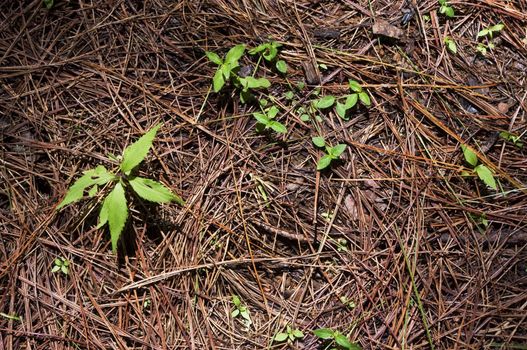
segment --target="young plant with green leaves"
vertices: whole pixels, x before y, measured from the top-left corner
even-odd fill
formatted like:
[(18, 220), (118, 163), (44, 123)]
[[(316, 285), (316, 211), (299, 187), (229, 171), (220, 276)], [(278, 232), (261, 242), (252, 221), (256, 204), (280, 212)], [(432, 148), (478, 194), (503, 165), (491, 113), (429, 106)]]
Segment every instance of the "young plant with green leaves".
[(273, 339), (274, 342), (281, 342), (288, 341), (286, 342), (291, 343), (293, 342), (297, 339), (302, 339), (304, 336), (303, 332), (298, 329), (294, 329), (289, 325), (287, 325), (285, 332), (280, 332), (275, 335)]
[(240, 44), (231, 48), (227, 53), (224, 59), (221, 59), (219, 55), (213, 52), (206, 51), (206, 55), (209, 60), (214, 63), (218, 65), (218, 67), (213, 77), (213, 91), (217, 93), (222, 89), (226, 82), (230, 81), (231, 77), (236, 75), (239, 69), (239, 60), (243, 55), (245, 51), (245, 44)]
[(521, 142), (520, 136), (509, 133), (511, 132), (506, 131), (502, 131), (499, 135), (501, 138), (509, 142), (510, 142), (515, 146), (521, 149), (521, 147), (522, 149), (524, 144), (522, 140)]
[(347, 146), (344, 144), (338, 144), (333, 147), (325, 143), (326, 142), (323, 136), (312, 137), (312, 141), (315, 146), (325, 149), (325, 155), (320, 158), (317, 163), (317, 169), (318, 171), (322, 170), (326, 168), (330, 165), (333, 160), (339, 159), (340, 155), (344, 152)]
[(447, 36), (447, 37), (444, 38), (444, 42), (447, 48), (451, 53), (456, 54), (457, 54), (457, 47), (456, 43), (452, 38)]
[(256, 112), (252, 114), (258, 122), (257, 127), (257, 131), (261, 132), (268, 129), (272, 129), (276, 132), (285, 134), (287, 132), (287, 128), (281, 123), (273, 119), (278, 115), (279, 111), (278, 107), (272, 106), (260, 112)]
[(333, 330), (328, 328), (322, 328), (320, 329), (313, 330), (313, 334), (322, 340), (329, 341), (332, 346), (332, 349), (359, 350), (361, 350), (361, 347), (355, 343), (351, 342), (348, 338), (337, 330)]
[(495, 190), (497, 190), (496, 182), (494, 178), (493, 173), (486, 165), (482, 164), (478, 164), (479, 160), (476, 154), (470, 147), (465, 145), (461, 145), (464, 156), (466, 162), (473, 167), (473, 172), (488, 186)]
[(252, 55), (260, 54), (267, 62), (273, 63), (278, 71), (283, 74), (287, 73), (287, 63), (283, 60), (277, 60), (278, 50), (282, 45), (274, 40), (270, 42), (261, 44), (254, 48), (249, 51), (249, 54)]
[(453, 18), (455, 15), (454, 9), (448, 4), (447, 0), (438, 0), (438, 2), (440, 6), (439, 12), (450, 18)]
[(357, 102), (360, 101), (364, 106), (369, 107), (371, 104), (371, 100), (369, 95), (356, 80), (349, 80), (349, 87), (352, 93), (342, 97), (345, 98), (345, 103), (337, 102), (336, 107), (336, 111), (339, 116), (340, 117), (345, 120), (349, 119), (348, 112), (349, 110), (357, 105)]
[(162, 124), (158, 124), (132, 144), (125, 149), (118, 169), (110, 172), (102, 165), (87, 171), (70, 187), (65, 197), (57, 206), (58, 210), (83, 198), (87, 194), (89, 198), (95, 196), (106, 188), (109, 192), (104, 199), (100, 207), (98, 229), (108, 223), (110, 230), (112, 249), (116, 254), (118, 242), (125, 225), (128, 215), (128, 205), (125, 192), (130, 188), (142, 199), (156, 203), (164, 203), (175, 202), (184, 206), (184, 201), (169, 189), (159, 182), (146, 178), (136, 176), (134, 171), (144, 159), (152, 146), (153, 140)]
[(53, 273), (60, 271), (65, 275), (68, 275), (69, 273), (70, 261), (62, 257), (57, 257), (54, 261), (53, 265), (54, 265), (51, 271)]
[(485, 56), (488, 49), (494, 49), (495, 45), (492, 41), (495, 35), (502, 31), (505, 26), (501, 23), (485, 28), (478, 32), (477, 37), (478, 39), (483, 38), (487, 43), (482, 42), (478, 42), (476, 49), (481, 55)]
[(232, 295), (232, 301), (234, 305), (234, 307), (232, 311), (231, 312), (231, 317), (236, 318), (240, 316), (244, 319), (247, 327), (251, 327), (252, 321), (250, 317), (248, 308), (246, 305), (242, 304), (240, 298), (236, 295)]

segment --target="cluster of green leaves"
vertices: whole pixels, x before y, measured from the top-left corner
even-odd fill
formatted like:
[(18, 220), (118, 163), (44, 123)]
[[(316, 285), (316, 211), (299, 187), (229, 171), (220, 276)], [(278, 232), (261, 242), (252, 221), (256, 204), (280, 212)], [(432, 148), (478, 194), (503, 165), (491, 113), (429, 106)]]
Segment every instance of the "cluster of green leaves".
[(60, 271), (64, 274), (67, 275), (69, 274), (69, 270), (70, 264), (69, 260), (66, 259), (62, 257), (57, 257), (54, 261), (54, 265), (51, 271), (53, 273)]
[(287, 340), (288, 344), (293, 342), (297, 339), (300, 339), (304, 337), (304, 336), (303, 332), (297, 329), (293, 329), (290, 325), (287, 325), (286, 330), (285, 332), (281, 332), (277, 333), (273, 339), (276, 342), (283, 342)]
[(331, 350), (337, 349), (356, 350), (361, 350), (361, 347), (355, 343), (351, 342), (348, 338), (337, 330), (333, 330), (328, 328), (323, 328), (312, 331), (314, 335), (323, 340), (331, 341), (332, 344), (337, 344)]
[(439, 12), (450, 18), (453, 18), (455, 15), (454, 9), (448, 4), (447, 0), (438, 0), (438, 2), (440, 6)]
[(478, 164), (478, 158), (475, 152), (469, 147), (465, 145), (461, 145), (461, 146), (466, 162), (473, 167), (473, 172), (488, 186), (495, 190), (497, 190), (496, 182), (493, 175), (492, 171), (488, 167), (483, 164)]
[(326, 144), (324, 137), (320, 136), (311, 138), (314, 145), (320, 148), (324, 148), (326, 154), (321, 157), (317, 163), (317, 170), (322, 170), (326, 168), (330, 165), (332, 161), (338, 159), (345, 150), (347, 146), (344, 144), (338, 144), (335, 146), (331, 146)]
[(218, 65), (218, 67), (213, 77), (213, 88), (214, 92), (219, 92), (223, 87), (228, 80), (229, 82), (232, 76), (236, 75), (239, 69), (239, 60), (243, 55), (245, 51), (245, 45), (240, 44), (231, 48), (227, 53), (224, 59), (221, 59), (219, 55), (213, 52), (206, 51), (206, 55), (209, 60), (214, 63)]
[(48, 10), (52, 8), (54, 5), (54, 0), (43, 0), (43, 3)]
[(250, 317), (248, 308), (247, 306), (242, 304), (240, 298), (236, 295), (232, 295), (232, 301), (234, 305), (234, 307), (232, 311), (231, 312), (231, 317), (235, 318), (239, 316), (246, 320), (246, 325), (249, 327), (252, 323), (252, 321)]
[(258, 122), (257, 126), (257, 130), (261, 132), (264, 130), (271, 129), (279, 133), (286, 133), (287, 131), (286, 127), (281, 123), (275, 120), (274, 120), (279, 112), (279, 108), (274, 105), (270, 107), (262, 110), (262, 112), (256, 112), (252, 114)]
[(261, 44), (254, 48), (249, 51), (249, 54), (253, 55), (260, 54), (267, 62), (274, 63), (276, 68), (279, 72), (283, 74), (287, 73), (287, 63), (283, 60), (277, 60), (278, 48), (283, 46), (275, 41), (270, 42)]
[(455, 41), (450, 37), (446, 36), (444, 39), (444, 42), (449, 51), (454, 54), (457, 54), (457, 46)]
[(70, 187), (65, 197), (57, 207), (58, 210), (83, 198), (85, 193), (90, 197), (94, 197), (104, 187), (113, 188), (104, 199), (99, 214), (98, 229), (108, 223), (110, 230), (112, 249), (115, 254), (117, 250), (117, 244), (126, 222), (128, 215), (128, 206), (126, 198), (126, 190), (130, 187), (141, 199), (157, 203), (166, 203), (174, 201), (183, 206), (184, 201), (164, 185), (156, 181), (134, 175), (133, 171), (144, 159), (152, 146), (153, 140), (162, 123), (153, 128), (124, 150), (121, 163), (118, 171), (109, 171), (101, 164), (94, 169), (88, 170)]
[(361, 103), (367, 107), (371, 105), (371, 100), (367, 92), (363, 90), (362, 86), (358, 82), (354, 80), (349, 80), (349, 87), (352, 93), (338, 98), (344, 101), (343, 103), (339, 102), (334, 96), (330, 95), (325, 96), (316, 100), (312, 101), (312, 105), (316, 108), (320, 110), (324, 110), (329, 108), (333, 106), (336, 101), (336, 106), (335, 108), (336, 112), (342, 119), (346, 120), (349, 118), (348, 111), (357, 105), (359, 99)]
[(524, 145), (520, 138), (520, 136), (512, 134), (506, 131), (502, 131), (499, 135), (501, 138), (507, 141), (512, 143), (515, 146), (521, 149), (523, 146)]
[(488, 49), (494, 49), (495, 45), (492, 41), (495, 35), (496, 35), (504, 29), (504, 24), (500, 23), (495, 25), (485, 28), (478, 32), (477, 37), (478, 39), (483, 38), (487, 39), (486, 43), (480, 42), (477, 45), (476, 49), (481, 55), (485, 56)]

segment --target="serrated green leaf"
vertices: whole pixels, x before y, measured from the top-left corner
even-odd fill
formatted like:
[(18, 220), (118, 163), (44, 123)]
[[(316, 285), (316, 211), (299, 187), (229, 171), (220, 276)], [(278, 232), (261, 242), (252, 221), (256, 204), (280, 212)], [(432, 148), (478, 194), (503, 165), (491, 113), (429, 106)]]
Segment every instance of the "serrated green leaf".
[(287, 132), (287, 128), (281, 123), (277, 121), (271, 121), (267, 126), (275, 131), (279, 133), (285, 133)]
[(493, 175), (492, 171), (489, 168), (482, 164), (478, 165), (474, 169), (479, 178), (488, 186), (495, 190), (497, 190), (496, 182)]
[(330, 95), (322, 97), (322, 98), (315, 101), (314, 102), (314, 106), (319, 109), (325, 109), (330, 107), (334, 104), (335, 100), (335, 97)]
[(225, 58), (225, 63), (238, 65), (237, 64), (239, 59), (243, 56), (245, 49), (245, 45), (243, 44), (238, 44), (230, 49), (227, 54)]
[(330, 155), (334, 157), (335, 158), (337, 158), (343, 153), (347, 146), (346, 144), (337, 144), (337, 145), (331, 148), (330, 151)]
[(286, 62), (282, 60), (278, 60), (276, 63), (276, 67), (279, 72), (283, 74), (286, 74), (288, 69)]
[(131, 179), (130, 178), (129, 183), (135, 192), (142, 198), (149, 201), (157, 203), (168, 203), (174, 201), (181, 205), (184, 205), (184, 201), (177, 195), (175, 194), (169, 189), (162, 184), (156, 181), (150, 179), (138, 177), (135, 177)]
[(335, 110), (336, 110), (337, 115), (343, 119), (347, 120), (346, 111), (347, 113), (347, 109), (345, 105), (339, 102), (337, 102)]
[(270, 120), (267, 116), (262, 113), (258, 112), (256, 112), (252, 114), (258, 122), (264, 125), (268, 125), (270, 121)]
[(222, 70), (220, 69), (218, 69), (215, 73), (213, 77), (213, 91), (217, 93), (218, 92), (221, 90), (225, 83), (225, 81)]
[(91, 186), (98, 185), (104, 185), (110, 181), (115, 180), (115, 175), (107, 171), (106, 167), (100, 165), (95, 168), (85, 171), (83, 176), (82, 176), (69, 188), (65, 198), (61, 201), (57, 207), (57, 210), (62, 209), (61, 208), (82, 198), (86, 189)]
[(208, 59), (212, 62), (218, 65), (222, 65), (223, 64), (223, 60), (215, 53), (214, 52), (206, 51), (205, 53)]
[(325, 146), (325, 139), (321, 136), (315, 136), (317, 137), (312, 137), (312, 141), (314, 145), (321, 148)]
[(356, 93), (362, 92), (362, 87), (357, 81), (353, 80), (349, 80), (349, 88), (354, 92), (358, 92)]
[(371, 104), (371, 100), (367, 92), (360, 92), (358, 95), (359, 98), (363, 105), (364, 104), (366, 106), (370, 106)]
[(288, 334), (286, 333), (279, 333), (275, 335), (274, 340), (274, 341), (278, 342), (282, 342), (286, 340), (288, 338)]
[(360, 94), (356, 93), (354, 94), (348, 95), (346, 99), (345, 104), (346, 109), (349, 109), (355, 106), (357, 103), (359, 95)]
[(120, 182), (118, 182), (112, 191), (109, 193), (107, 198), (108, 202), (107, 206), (108, 220), (110, 231), (112, 247), (112, 250), (115, 254), (117, 251), (117, 244), (126, 222), (128, 214), (128, 210), (127, 205), (124, 188)]
[(478, 161), (478, 157), (477, 157), (476, 153), (473, 152), (471, 148), (465, 145), (461, 145), (461, 148), (463, 152), (464, 156), (465, 159), (467, 163), (474, 167), (477, 165)]
[(321, 157), (317, 163), (317, 170), (322, 170), (328, 167), (330, 164), (332, 160), (332, 157), (329, 155), (323, 155), (325, 156)]
[(331, 339), (332, 339), (334, 334), (333, 330), (326, 328), (323, 328), (319, 329), (313, 330), (313, 334), (319, 338), (324, 340)]
[(273, 106), (269, 108), (266, 113), (269, 119), (274, 119), (279, 112), (279, 111), (278, 107), (274, 106)]
[(142, 136), (135, 142), (126, 148), (123, 153), (123, 159), (120, 165), (120, 169), (127, 175), (138, 165), (143, 161), (152, 146), (153, 140), (155, 137), (157, 132), (162, 125), (161, 123), (155, 126)]

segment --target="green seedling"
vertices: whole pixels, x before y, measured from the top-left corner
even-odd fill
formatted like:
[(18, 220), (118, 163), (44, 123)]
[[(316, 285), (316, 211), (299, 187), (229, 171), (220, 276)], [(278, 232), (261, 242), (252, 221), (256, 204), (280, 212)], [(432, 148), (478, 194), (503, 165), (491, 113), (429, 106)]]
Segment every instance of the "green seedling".
[(336, 240), (337, 246), (337, 251), (342, 252), (347, 251), (348, 249), (348, 242), (347, 240), (343, 238), (340, 238)]
[(312, 137), (312, 141), (314, 145), (320, 148), (325, 148), (326, 154), (320, 158), (317, 164), (317, 170), (322, 170), (326, 168), (330, 165), (333, 160), (339, 159), (340, 155), (344, 152), (347, 146), (344, 144), (338, 144), (332, 148), (330, 145), (327, 145), (324, 138), (320, 136), (316, 137)]
[(174, 201), (180, 205), (184, 205), (184, 201), (169, 189), (159, 182), (133, 175), (134, 169), (142, 162), (148, 153), (158, 130), (163, 124), (158, 124), (135, 142), (124, 150), (118, 170), (109, 172), (104, 166), (100, 165), (93, 169), (86, 171), (69, 189), (65, 197), (57, 207), (58, 210), (83, 198), (86, 194), (92, 198), (104, 188), (112, 188), (103, 201), (100, 209), (98, 229), (108, 223), (110, 230), (112, 249), (116, 254), (118, 241), (123, 230), (128, 216), (128, 207), (126, 197), (126, 191), (129, 187), (142, 199), (156, 203), (166, 203)]
[(339, 299), (341, 302), (343, 304), (350, 309), (354, 309), (356, 306), (355, 302), (354, 301), (349, 299), (345, 296), (341, 296)]
[(278, 52), (278, 47), (279, 49), (282, 45), (274, 41), (267, 43), (261, 44), (255, 48), (251, 49), (248, 53), (252, 55), (260, 54), (266, 61), (271, 62), (275, 62), (275, 66), (278, 71), (283, 74), (287, 73), (288, 68), (286, 62), (282, 60), (276, 60)]
[(275, 335), (273, 339), (273, 341), (278, 342), (283, 342), (287, 340), (288, 344), (293, 342), (297, 339), (300, 339), (304, 337), (304, 336), (303, 332), (297, 329), (292, 329), (290, 325), (287, 325), (286, 330), (285, 332), (280, 332)]
[(284, 97), (288, 100), (293, 100), (295, 95), (293, 91), (288, 91), (284, 93)]
[(239, 69), (239, 60), (243, 55), (245, 51), (245, 45), (240, 44), (231, 48), (227, 53), (224, 60), (221, 59), (217, 53), (206, 51), (206, 55), (209, 60), (214, 63), (218, 65), (217, 71), (215, 73), (213, 77), (213, 88), (214, 92), (218, 92), (222, 89), (226, 82), (230, 80), (232, 76), (236, 75)]
[(328, 95), (316, 100), (312, 101), (312, 106), (317, 109), (322, 110), (327, 109), (333, 106), (336, 100), (334, 96), (330, 95)]
[(454, 54), (457, 54), (457, 46), (454, 40), (448, 36), (444, 38), (444, 42), (449, 51)]
[(336, 112), (342, 119), (347, 120), (348, 118), (348, 111), (352, 108), (356, 106), (359, 100), (364, 106), (369, 107), (371, 104), (371, 100), (369, 95), (356, 80), (349, 80), (349, 87), (352, 93), (344, 97), (345, 103), (337, 102), (336, 107)]
[(327, 328), (322, 328), (320, 329), (313, 330), (313, 334), (319, 338), (326, 341), (330, 341), (334, 347), (331, 349), (361, 350), (361, 347), (355, 343), (351, 342), (345, 335), (341, 334), (338, 330), (334, 330)]
[(523, 149), (523, 143), (520, 138), (521, 137), (510, 133), (506, 131), (502, 131), (499, 135), (501, 138), (507, 141), (512, 143), (515, 146), (521, 149), (522, 147)]
[(320, 215), (328, 222), (330, 222), (333, 218), (333, 213), (330, 211), (326, 211), (328, 212), (324, 212)]
[(438, 2), (440, 5), (440, 7), (439, 12), (450, 18), (453, 18), (455, 15), (454, 9), (448, 4), (447, 0), (438, 0)]
[(236, 318), (240, 316), (245, 320), (246, 324), (247, 328), (248, 326), (249, 328), (252, 323), (252, 321), (250, 317), (248, 308), (247, 306), (242, 304), (240, 298), (236, 295), (232, 295), (232, 301), (234, 305), (234, 307), (232, 311), (231, 312), (231, 317)]
[(53, 273), (60, 271), (65, 275), (68, 275), (69, 273), (70, 261), (62, 257), (58, 258), (57, 257), (54, 261), (53, 267), (51, 271)]
[(43, 3), (48, 10), (52, 8), (54, 5), (54, 0), (43, 0)]
[(478, 164), (478, 158), (476, 154), (472, 149), (465, 145), (461, 145), (461, 146), (466, 162), (473, 167), (473, 172), (488, 186), (495, 190), (497, 190), (496, 182), (493, 175), (492, 171), (488, 167), (483, 164)]
[(477, 37), (478, 38), (484, 37), (488, 37), (489, 39), (493, 39), (494, 35), (498, 34), (505, 26), (504, 24), (500, 23), (495, 25), (486, 28), (478, 32)]
[(269, 88), (271, 85), (268, 79), (264, 78), (255, 78), (250, 76), (246, 77), (240, 77), (233, 75), (234, 79), (234, 86), (240, 89), (240, 99), (242, 103), (246, 103), (253, 99), (254, 97), (251, 90), (256, 89), (265, 88)]
[(278, 107), (274, 106), (269, 107), (262, 112), (264, 113), (258, 112), (253, 113), (253, 115), (258, 122), (257, 129), (259, 131), (268, 130), (266, 129), (271, 129), (279, 133), (286, 133), (287, 131), (286, 127), (281, 123), (275, 120), (274, 119), (279, 111)]

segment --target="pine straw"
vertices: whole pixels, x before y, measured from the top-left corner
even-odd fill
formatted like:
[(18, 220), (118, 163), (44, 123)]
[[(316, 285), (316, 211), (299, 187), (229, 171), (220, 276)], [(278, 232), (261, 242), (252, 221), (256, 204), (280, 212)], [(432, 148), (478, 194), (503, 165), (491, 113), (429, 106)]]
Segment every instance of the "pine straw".
[[(427, 23), (417, 14), (408, 26), (399, 25), (405, 3), (385, 0), (369, 1), (220, 1), (78, 2), (61, 1), (49, 12), (36, 0), (32, 2), (2, 2), (0, 29), (1, 127), (0, 260), (0, 343), (4, 349), (260, 349), (269, 347), (275, 333), (290, 324), (307, 334), (291, 348), (314, 349), (321, 343), (310, 332), (323, 326), (339, 330), (366, 349), (459, 349), (508, 348), (527, 343), (526, 245), (527, 241), (526, 152), (496, 137), (499, 130), (526, 133), (526, 5), (496, 0), (453, 2), (457, 16), (453, 21), (436, 15), (437, 1), (419, 2), (418, 14), (431, 14)], [(329, 68), (322, 72), (322, 94), (345, 94), (348, 78), (360, 81), (372, 96), (373, 107), (356, 110), (347, 122), (328, 112), (321, 123), (303, 123), (282, 94), (290, 89), (286, 80), (265, 66), (258, 71), (274, 83), (266, 94), (276, 96), (283, 113), (278, 117), (290, 130), (285, 137), (255, 134), (252, 107), (240, 104), (235, 93), (207, 95), (215, 67), (204, 56), (204, 49), (222, 53), (235, 44), (258, 45), (270, 37), (284, 44), (280, 55), (289, 63), (288, 81), (292, 84), (305, 79), (301, 63), (316, 60)], [(150, 127), (161, 121), (165, 123), (140, 173), (163, 181), (188, 200), (185, 208), (169, 205), (158, 207), (135, 201), (127, 230), (119, 259), (110, 253), (108, 231), (95, 229), (96, 205), (86, 200), (57, 213), (54, 208), (79, 173), (98, 164), (114, 166), (107, 153), (117, 154)], [(477, 178), (460, 176), (466, 167), (460, 148), (461, 141), (477, 149), (481, 161), (495, 169), (501, 187), (499, 192), (487, 189)], [(329, 142), (349, 145), (340, 163), (317, 175), (314, 167), (321, 154), (310, 142), (320, 132)], [(486, 60), (475, 55), (475, 37), (480, 28), (501, 22), (507, 26)], [(381, 18), (404, 29), (408, 39), (393, 43), (373, 36), (370, 25)], [(249, 310), (253, 324), (247, 329), (239, 318), (232, 319), (232, 295), (238, 295)], [(70, 276), (50, 273), (53, 262), (60, 255), (72, 261)], [(339, 29), (340, 39), (314, 37), (315, 28)], [(442, 41), (447, 34), (458, 43), (458, 56), (448, 53)], [(307, 87), (297, 97), (309, 104), (314, 87)], [(475, 222), (484, 214), (489, 222), (488, 228)], [(354, 303), (354, 308), (344, 305), (342, 297)], [(21, 316), (20, 322), (4, 314)], [(248, 57), (242, 64), (255, 65)], [(258, 187), (265, 189), (267, 202)]]

